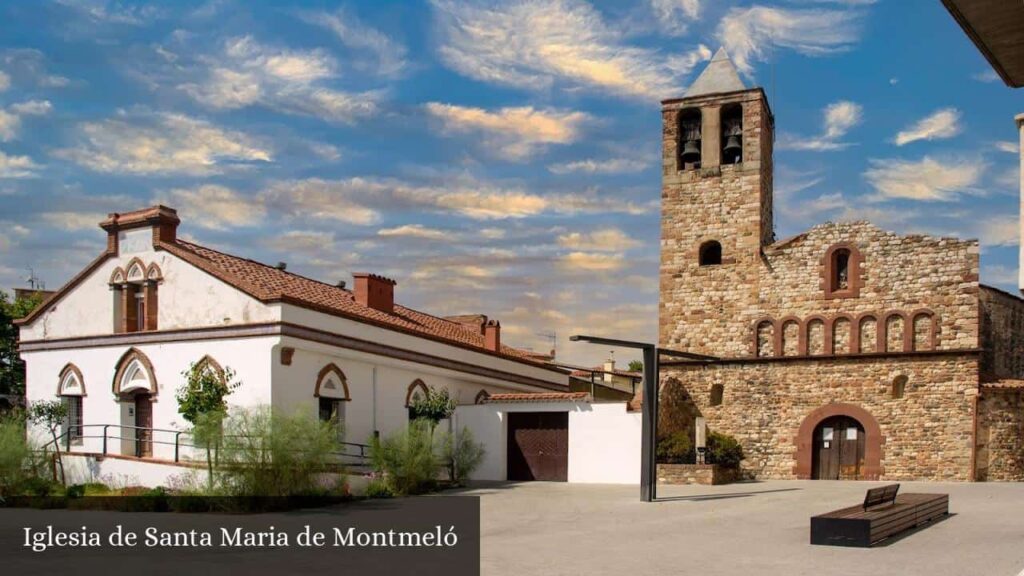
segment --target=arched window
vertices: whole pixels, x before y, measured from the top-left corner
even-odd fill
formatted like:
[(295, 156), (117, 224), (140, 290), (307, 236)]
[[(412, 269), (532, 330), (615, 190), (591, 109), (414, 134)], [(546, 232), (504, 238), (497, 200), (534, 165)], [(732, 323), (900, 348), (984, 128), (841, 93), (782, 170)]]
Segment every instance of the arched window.
[(755, 356), (760, 357), (770, 357), (775, 356), (775, 340), (774, 323), (769, 318), (758, 322), (755, 326)]
[(429, 393), (428, 388), (421, 379), (415, 379), (409, 386), (407, 390), (406, 401), (406, 405), (408, 412), (410, 422), (413, 418), (412, 404), (419, 400), (425, 399)]
[(894, 399), (898, 399), (903, 398), (906, 390), (906, 386), (908, 382), (908, 377), (904, 375), (900, 375), (893, 380), (891, 390), (891, 397)]
[(859, 297), (859, 291), (862, 285), (860, 276), (863, 260), (856, 247), (848, 243), (842, 243), (830, 247), (823, 258), (823, 285), (826, 298), (854, 298)]
[(721, 153), (722, 165), (737, 164), (743, 162), (743, 113), (742, 106), (738, 104), (733, 104), (721, 108), (721, 137), (722, 149)]
[(62, 436), (66, 436), (72, 444), (81, 444), (83, 435), (83, 398), (85, 394), (85, 385), (81, 371), (73, 364), (68, 364), (61, 372), (59, 378), (58, 394), (66, 410), (66, 415), (61, 427)]
[(114, 333), (137, 332), (147, 330), (157, 330), (158, 310), (157, 285), (162, 281), (162, 270), (154, 263), (147, 266), (137, 257), (129, 262), (126, 269), (116, 268), (112, 273), (109, 282), (114, 295)]
[(700, 246), (699, 253), (699, 265), (702, 266), (722, 265), (722, 245), (717, 241), (712, 240), (705, 242)]
[(701, 135), (702, 121), (702, 115), (700, 109), (688, 109), (682, 111), (679, 116), (679, 170), (692, 170), (701, 168), (701, 153), (702, 139)]
[(346, 376), (337, 365), (331, 363), (320, 370), (314, 391), (314, 395), (318, 400), (318, 415), (320, 420), (336, 425), (340, 441), (343, 430), (343, 425), (346, 415), (346, 403), (351, 400)]
[(152, 365), (147, 356), (137, 349), (132, 348), (122, 356), (115, 374), (112, 387), (113, 393), (118, 396), (125, 394), (142, 393), (155, 396), (158, 392), (158, 388)]
[(724, 396), (724, 386), (721, 384), (713, 384), (711, 388), (709, 403), (710, 406), (718, 406), (722, 405)]
[(474, 404), (483, 404), (489, 399), (490, 395), (486, 390), (480, 390), (477, 394), (474, 400)]

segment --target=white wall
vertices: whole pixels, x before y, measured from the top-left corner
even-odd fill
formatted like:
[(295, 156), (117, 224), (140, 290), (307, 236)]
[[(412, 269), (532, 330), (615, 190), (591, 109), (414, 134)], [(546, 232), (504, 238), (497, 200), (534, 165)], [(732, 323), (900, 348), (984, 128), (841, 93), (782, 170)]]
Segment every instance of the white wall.
[(625, 403), (590, 404), (585, 402), (559, 402), (554, 403), (524, 403), (488, 404), (459, 407), (454, 418), (454, 426), (469, 428), (476, 440), (484, 444), (486, 452), (483, 463), (473, 476), (475, 480), (507, 480), (507, 412), (569, 412), (568, 482), (580, 483), (640, 484), (641, 414), (627, 412)]
[[(218, 326), (274, 321), (280, 318), (280, 307), (266, 305), (165, 251), (153, 251), (151, 243), (147, 250), (137, 251), (122, 249), (120, 255), (106, 261), (34, 322), (21, 328), (22, 341), (112, 334), (114, 323), (114, 293), (108, 285), (112, 272), (119, 266), (125, 269), (134, 257), (139, 257), (147, 266), (154, 261), (161, 268), (164, 278), (158, 289), (159, 314), (158, 325), (161, 330)], [(149, 228), (137, 231), (152, 236)]]
[(287, 410), (298, 409), (307, 410), (314, 416), (317, 412), (317, 402), (313, 395), (319, 371), (332, 362), (346, 375), (351, 401), (345, 405), (346, 442), (367, 444), (375, 429), (386, 435), (405, 426), (409, 418), (405, 402), (409, 385), (419, 378), (429, 387), (446, 388), (459, 404), (471, 404), (482, 389), (492, 394), (521, 391), (504, 382), (362, 352), (287, 337), (282, 339), (281, 345), (295, 348), (291, 366), (280, 365), (280, 353), (273, 353), (273, 405)]
[[(208, 354), (222, 366), (236, 371), (236, 379), (243, 384), (227, 398), (230, 406), (250, 406), (271, 403), (270, 358), (278, 337), (262, 337), (230, 340), (210, 340), (136, 346), (151, 360), (159, 391), (153, 403), (153, 428), (186, 430), (189, 426), (179, 414), (174, 394), (183, 381), (182, 373), (192, 364)], [(23, 354), (27, 366), (26, 397), (29, 402), (56, 399), (60, 372), (70, 361), (82, 371), (86, 393), (83, 399), (83, 424), (121, 424), (121, 405), (113, 394), (113, 381), (118, 362), (130, 346), (114, 346), (67, 350), (27, 352)], [(155, 442), (174, 442), (174, 433), (154, 432), (153, 458), (173, 460), (175, 447)], [(71, 447), (76, 451), (102, 453), (102, 438), (85, 438), (81, 447)], [(121, 452), (121, 442), (112, 438), (108, 442), (108, 452)], [(102, 428), (85, 428), (85, 435), (102, 435)], [(121, 435), (115, 427), (109, 430), (111, 437)]]

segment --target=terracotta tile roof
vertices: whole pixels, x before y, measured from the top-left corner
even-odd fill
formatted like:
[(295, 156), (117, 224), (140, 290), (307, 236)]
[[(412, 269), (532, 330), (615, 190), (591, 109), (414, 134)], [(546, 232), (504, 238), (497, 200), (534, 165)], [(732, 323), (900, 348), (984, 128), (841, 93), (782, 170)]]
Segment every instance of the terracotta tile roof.
[(1003, 379), (990, 382), (981, 383), (982, 388), (1006, 389), (1024, 389), (1024, 380), (1014, 379)]
[(482, 403), (516, 403), (566, 401), (583, 401), (588, 400), (589, 396), (588, 392), (568, 392), (564, 393), (554, 392), (549, 393), (513, 393), (493, 394), (487, 397)]
[[(484, 347), (486, 337), (478, 331), (467, 328), (465, 324), (431, 315), (396, 304), (393, 313), (383, 312), (358, 303), (352, 292), (343, 288), (311, 279), (251, 260), (231, 255), (179, 239), (173, 243), (161, 242), (158, 246), (254, 297), (264, 302), (280, 301), (424, 337), (470, 347), (479, 352), (495, 354)], [(561, 372), (553, 367), (530, 359), (532, 352), (503, 345), (497, 355), (551, 370)]]

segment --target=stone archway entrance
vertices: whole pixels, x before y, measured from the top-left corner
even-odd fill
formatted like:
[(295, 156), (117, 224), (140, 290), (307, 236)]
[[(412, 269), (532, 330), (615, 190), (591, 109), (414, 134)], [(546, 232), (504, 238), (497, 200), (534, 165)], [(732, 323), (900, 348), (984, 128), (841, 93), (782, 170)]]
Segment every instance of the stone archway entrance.
[(861, 471), (864, 466), (865, 434), (863, 426), (856, 420), (847, 416), (832, 416), (818, 424), (813, 434), (812, 471), (812, 479), (843, 480), (861, 480)]
[(884, 438), (877, 420), (866, 410), (856, 404), (834, 403), (816, 409), (805, 417), (795, 439), (796, 448), (794, 474), (800, 479), (843, 479), (878, 480), (883, 474), (882, 464)]

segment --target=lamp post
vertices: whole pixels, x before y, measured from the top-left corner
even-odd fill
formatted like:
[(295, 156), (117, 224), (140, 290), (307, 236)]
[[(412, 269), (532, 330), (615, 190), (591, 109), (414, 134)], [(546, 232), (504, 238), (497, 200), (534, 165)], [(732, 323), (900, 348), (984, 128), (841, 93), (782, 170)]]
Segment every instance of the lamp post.
[(658, 348), (655, 344), (581, 335), (572, 335), (569, 341), (582, 342), (624, 348), (638, 349), (642, 351), (644, 368), (644, 379), (642, 403), (641, 487), (641, 501), (646, 502), (654, 502), (657, 496), (656, 440), (659, 394), (660, 359), (662, 355), (700, 362), (712, 362), (718, 358), (698, 354)]

